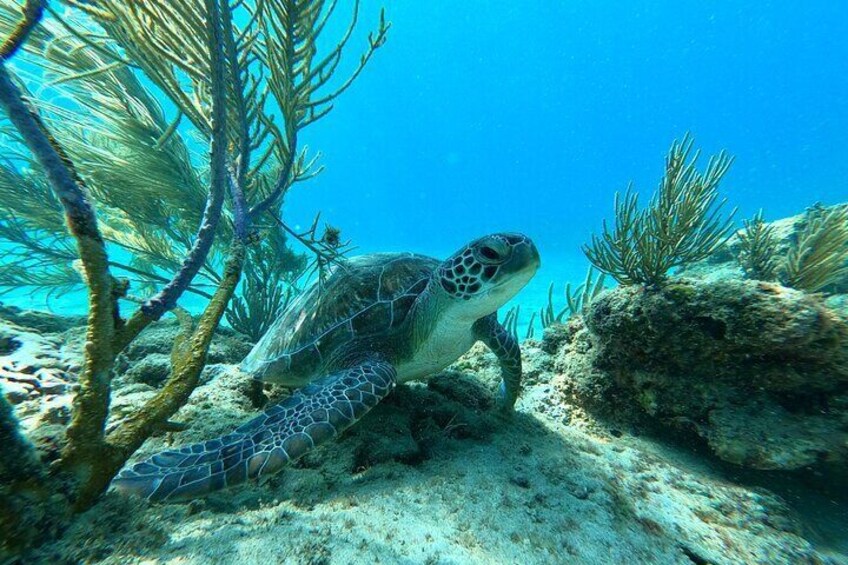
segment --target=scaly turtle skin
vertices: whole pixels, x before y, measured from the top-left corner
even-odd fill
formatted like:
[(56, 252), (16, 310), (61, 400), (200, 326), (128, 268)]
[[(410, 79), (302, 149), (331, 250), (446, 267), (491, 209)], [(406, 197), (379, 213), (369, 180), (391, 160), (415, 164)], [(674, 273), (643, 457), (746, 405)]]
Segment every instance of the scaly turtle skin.
[(112, 483), (119, 489), (156, 501), (191, 498), (279, 471), (284, 465), (340, 433), (385, 398), (398, 383), (425, 378), (439, 372), (467, 352), (476, 341), (483, 341), (498, 357), (503, 375), (498, 399), (502, 410), (511, 410), (520, 391), (521, 355), (517, 341), (497, 322), (497, 309), (515, 295), (534, 275), (541, 261), (534, 245), (525, 235), (504, 233), (487, 236), (470, 243), (443, 262), (415, 254), (374, 254), (351, 259), (339, 265), (321, 286), (316, 282), (288, 307), (242, 363), (241, 369), (264, 381), (300, 388), (291, 396), (224, 437), (156, 454), (122, 471)]

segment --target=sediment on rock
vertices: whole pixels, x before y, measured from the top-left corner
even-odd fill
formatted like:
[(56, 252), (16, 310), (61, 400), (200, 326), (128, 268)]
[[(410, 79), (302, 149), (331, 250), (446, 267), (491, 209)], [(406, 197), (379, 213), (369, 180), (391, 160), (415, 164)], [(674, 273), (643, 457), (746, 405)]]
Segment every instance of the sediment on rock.
[(843, 312), (829, 308), (821, 297), (759, 281), (678, 279), (662, 289), (619, 287), (600, 296), (588, 311), (584, 325), (579, 324), (570, 342), (560, 350), (558, 365), (566, 374), (570, 390), (587, 406), (615, 411), (618, 417), (649, 420), (703, 438), (719, 458), (752, 468), (794, 470), (822, 463), (845, 464), (848, 459), (848, 323)]

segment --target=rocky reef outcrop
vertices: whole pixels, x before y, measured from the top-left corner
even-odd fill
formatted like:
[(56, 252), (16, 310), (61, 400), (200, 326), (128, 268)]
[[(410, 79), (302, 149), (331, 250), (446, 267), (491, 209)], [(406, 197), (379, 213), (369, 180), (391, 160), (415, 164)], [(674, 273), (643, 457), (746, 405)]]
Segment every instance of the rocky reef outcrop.
[(760, 281), (679, 279), (665, 288), (621, 287), (603, 294), (593, 303), (584, 320), (573, 321), (569, 341), (561, 349), (556, 365), (565, 375), (566, 388), (583, 404), (621, 419), (646, 420), (703, 438), (718, 458), (759, 470), (795, 470), (823, 463), (845, 465), (848, 461), (848, 317), (839, 308), (831, 307), (820, 297)]

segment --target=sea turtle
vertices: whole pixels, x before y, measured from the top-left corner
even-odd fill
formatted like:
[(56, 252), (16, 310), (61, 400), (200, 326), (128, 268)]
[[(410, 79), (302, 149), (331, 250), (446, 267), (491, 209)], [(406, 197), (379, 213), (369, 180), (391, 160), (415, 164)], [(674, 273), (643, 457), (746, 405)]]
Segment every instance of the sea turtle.
[(533, 241), (521, 234), (500, 233), (475, 240), (444, 261), (410, 253), (383, 253), (360, 256), (340, 263), (323, 282), (316, 282), (284, 311), (241, 364), (241, 369), (261, 380), (300, 388), (292, 395), (224, 437), (159, 453), (122, 471), (113, 482), (117, 488), (156, 501), (191, 498), (272, 473), (349, 427), (390, 393), (397, 383), (429, 377), (455, 361), (480, 339), (498, 356), (502, 377), (498, 398), (501, 409), (511, 410), (520, 391), (521, 355), (517, 340), (497, 320), (497, 309), (515, 295), (533, 276), (541, 263)]

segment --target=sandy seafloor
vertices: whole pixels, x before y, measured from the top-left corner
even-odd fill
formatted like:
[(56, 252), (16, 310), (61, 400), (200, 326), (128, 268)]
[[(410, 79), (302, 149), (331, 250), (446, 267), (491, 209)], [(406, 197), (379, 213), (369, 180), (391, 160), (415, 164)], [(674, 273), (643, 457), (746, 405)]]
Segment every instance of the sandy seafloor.
[[(690, 446), (660, 441), (641, 429), (612, 429), (592, 420), (562, 394), (561, 377), (553, 371), (552, 357), (531, 341), (524, 344), (527, 387), (512, 418), (504, 421), (489, 409), (498, 371), (493, 357), (481, 345), (428, 385), (403, 386), (337, 441), (322, 447), (262, 485), (250, 484), (188, 503), (155, 505), (112, 492), (71, 526), (61, 540), (45, 544), (23, 562), (148, 563), (670, 563), (848, 563), (846, 497), (800, 480), (737, 471)], [(204, 372), (204, 382), (173, 420), (188, 424), (187, 430), (154, 437), (141, 449), (140, 457), (167, 446), (206, 439), (225, 433), (257, 412), (249, 398), (250, 380), (225, 363), (213, 364)], [(27, 360), (54, 367), (49, 378), (61, 382), (65, 360), (73, 357), (82, 337), (80, 327), (62, 334), (21, 336), (27, 345), (3, 360), (6, 368)], [(18, 400), (16, 408), (27, 430), (63, 420), (70, 397), (69, 391), (57, 386)], [(155, 391), (130, 371), (116, 378), (112, 417), (117, 421)], [(130, 353), (155, 362), (157, 349), (169, 341), (167, 327)], [(273, 400), (286, 392), (268, 389)], [(213, 346), (213, 360), (223, 355)]]

